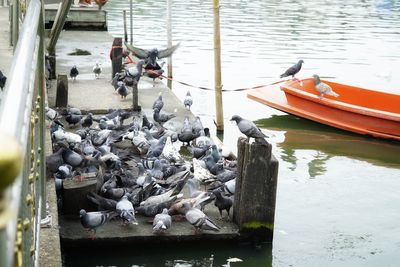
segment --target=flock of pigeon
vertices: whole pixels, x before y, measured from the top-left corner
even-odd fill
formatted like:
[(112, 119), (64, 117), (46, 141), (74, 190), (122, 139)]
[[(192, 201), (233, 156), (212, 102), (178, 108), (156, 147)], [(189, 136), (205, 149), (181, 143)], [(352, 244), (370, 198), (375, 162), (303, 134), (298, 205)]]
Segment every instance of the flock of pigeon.
[[(96, 173), (97, 181), (96, 191), (88, 193), (87, 198), (96, 207), (97, 211), (80, 210), (80, 220), (83, 227), (91, 231), (93, 238), (97, 228), (116, 217), (126, 224), (137, 224), (136, 215), (150, 217), (153, 221), (153, 230), (156, 234), (165, 232), (171, 227), (173, 220), (171, 216), (182, 216), (194, 227), (196, 234), (204, 230), (219, 231), (220, 227), (206, 215), (206, 205), (213, 203), (218, 209), (222, 219), (222, 211), (226, 210), (229, 218), (234, 199), (236, 175), (236, 162), (231, 153), (224, 154), (210, 137), (208, 128), (204, 128), (199, 117), (192, 121), (186, 115), (180, 129), (175, 131), (163, 125), (176, 116), (173, 112), (169, 114), (163, 111), (164, 103), (161, 92), (153, 104), (153, 121), (149, 121), (145, 114), (128, 112), (118, 109), (111, 109), (107, 115), (95, 116), (90, 113), (84, 116), (78, 108), (70, 108), (61, 116), (54, 110), (46, 108), (47, 117), (51, 120), (51, 134), (55, 152), (46, 158), (48, 172), (55, 177), (58, 190), (62, 190), (63, 179), (81, 180), (85, 173)], [(162, 74), (162, 65), (158, 64), (157, 59), (170, 56), (180, 44), (163, 50), (145, 50), (126, 44), (127, 48), (140, 59), (134, 67), (127, 68), (116, 74), (111, 83), (118, 94), (124, 99), (129, 93), (128, 87), (137, 86), (142, 74), (142, 69), (149, 70), (153, 80)], [(267, 144), (266, 136), (254, 123), (235, 114), (230, 121), (235, 121), (240, 131), (260, 144)], [(322, 94), (336, 94), (320, 81), (318, 75), (314, 75), (316, 89)], [(300, 61), (285, 71), (280, 78), (296, 75), (300, 70), (304, 60)], [(188, 90), (183, 105), (190, 110), (193, 100)], [(101, 67), (97, 62), (93, 69), (96, 79), (101, 75)], [(75, 65), (69, 73), (74, 81), (79, 73)], [(185, 157), (178, 153), (182, 145), (190, 155)], [(64, 122), (72, 129), (76, 128), (75, 132), (65, 131)], [(182, 194), (184, 187), (188, 189), (188, 194)]]
[[(176, 131), (166, 128), (164, 124), (176, 116), (162, 111), (165, 103), (160, 93), (153, 105), (153, 120), (149, 120), (146, 115), (118, 110), (110, 110), (108, 114), (95, 116), (90, 113), (84, 116), (78, 108), (69, 108), (61, 115), (52, 109), (46, 107), (46, 115), (51, 121), (51, 134), (55, 153), (46, 157), (47, 170), (56, 180), (57, 191), (62, 190), (63, 179), (81, 180), (85, 173), (97, 173), (97, 190), (88, 194), (87, 199), (97, 207), (97, 211), (80, 210), (80, 220), (83, 227), (92, 231), (93, 238), (97, 228), (114, 218), (118, 218), (128, 224), (137, 224), (136, 214), (153, 218), (153, 233), (163, 233), (171, 227), (173, 220), (171, 216), (185, 217), (188, 222), (194, 226), (195, 233), (199, 233), (203, 230), (219, 231), (220, 227), (206, 215), (206, 205), (213, 203), (218, 209), (222, 219), (222, 211), (226, 210), (229, 216), (235, 189), (236, 163), (231, 153), (222, 154), (210, 136), (208, 128), (204, 128), (199, 117), (192, 121), (186, 116), (180, 129)], [(254, 137), (257, 141), (264, 136), (254, 124), (237, 116), (233, 116), (241, 131), (249, 137)], [(187, 157), (178, 152), (182, 145), (188, 152)], [(188, 194), (184, 196), (182, 190), (186, 185)], [(70, 131), (66, 131), (65, 123)]]

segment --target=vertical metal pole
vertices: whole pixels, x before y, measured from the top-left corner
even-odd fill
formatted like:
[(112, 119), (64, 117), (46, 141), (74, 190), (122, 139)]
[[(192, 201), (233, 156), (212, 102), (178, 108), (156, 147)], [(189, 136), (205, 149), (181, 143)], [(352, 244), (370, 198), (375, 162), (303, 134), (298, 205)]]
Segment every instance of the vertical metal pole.
[(127, 25), (126, 20), (126, 10), (123, 10), (123, 19), (124, 35), (124, 41), (127, 42), (128, 42), (127, 26), (126, 23)]
[(133, 42), (133, 2), (134, 1), (130, 0), (130, 43), (132, 46)]
[(47, 197), (46, 190), (46, 183), (45, 160), (45, 103), (45, 92), (46, 88), (45, 71), (44, 64), (45, 66), (45, 45), (44, 40), (45, 36), (44, 31), (44, 6), (42, 2), (42, 7), (39, 21), (38, 30), (39, 39), (38, 62), (38, 85), (38, 94), (40, 98), (39, 123), (39, 145), (40, 151), (39, 156), (40, 164), (39, 175), (40, 182), (41, 204), (41, 211), (40, 218), (43, 219), (47, 217), (46, 208)]
[[(172, 45), (172, 0), (167, 0), (167, 47), (171, 47)], [(169, 58), (168, 56), (168, 69), (167, 73), (168, 77), (172, 79), (173, 75), (172, 64), (172, 54)], [(167, 82), (167, 84), (168, 88), (172, 89), (172, 80), (168, 79)]]
[(12, 44), (14, 48), (14, 52), (15, 50), (18, 39), (19, 33), (19, 4), (18, 0), (14, 0), (13, 2), (12, 15)]
[(214, 55), (215, 77), (215, 94), (216, 116), (216, 122), (217, 132), (223, 132), (224, 128), (223, 113), (222, 92), (221, 73), (221, 58), (220, 31), (219, 6), (219, 0), (213, 0), (214, 16)]

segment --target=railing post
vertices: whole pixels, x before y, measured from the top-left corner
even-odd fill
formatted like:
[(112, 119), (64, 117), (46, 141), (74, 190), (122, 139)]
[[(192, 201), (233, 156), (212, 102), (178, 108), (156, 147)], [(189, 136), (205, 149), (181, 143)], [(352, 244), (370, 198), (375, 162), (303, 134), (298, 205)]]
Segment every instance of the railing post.
[(63, 29), (66, 18), (72, 4), (73, 0), (66, 0), (61, 3), (61, 8), (59, 16), (57, 17), (51, 30), (49, 38), (49, 42), (47, 46), (47, 50), (49, 55), (49, 61), (51, 68), (50, 79), (55, 79), (56, 77), (56, 53), (55, 49), (57, 41), (62, 30)]

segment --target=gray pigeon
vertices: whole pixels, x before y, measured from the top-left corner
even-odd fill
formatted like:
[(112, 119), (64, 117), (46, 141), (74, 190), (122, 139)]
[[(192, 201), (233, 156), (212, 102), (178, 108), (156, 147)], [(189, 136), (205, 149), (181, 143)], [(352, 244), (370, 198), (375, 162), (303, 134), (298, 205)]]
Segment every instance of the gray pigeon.
[(72, 78), (74, 82), (75, 81), (77, 76), (78, 76), (79, 72), (76, 66), (75, 65), (71, 68), (70, 73), (71, 80)]
[(121, 99), (126, 99), (126, 98), (129, 93), (129, 92), (125, 84), (126, 83), (121, 82), (119, 85), (118, 89), (117, 87), (117, 92), (121, 97)]
[(115, 211), (116, 209), (117, 201), (100, 196), (93, 192), (89, 192), (87, 196), (88, 199), (98, 207), (96, 208), (100, 211), (107, 211), (107, 210), (111, 211)]
[(101, 226), (104, 225), (107, 221), (113, 217), (113, 213), (109, 212), (86, 212), (86, 210), (82, 209), (80, 211), (80, 221), (82, 225), (85, 229), (87, 229), (93, 233), (92, 238), (94, 239), (95, 237), (96, 229)]
[(137, 57), (145, 60), (146, 66), (145, 68), (150, 69), (159, 69), (160, 67), (157, 62), (158, 59), (165, 58), (171, 56), (174, 51), (179, 47), (179, 43), (173, 46), (169, 47), (165, 49), (159, 50), (156, 48), (150, 49), (152, 50), (147, 50), (136, 47), (133, 46), (127, 43), (125, 43), (125, 45), (129, 51), (130, 51)]
[(154, 68), (145, 68), (146, 71), (145, 71), (144, 75), (148, 76), (148, 77), (153, 79), (153, 88), (155, 85), (155, 79), (160, 77), (164, 72), (163, 67), (165, 63), (165, 61), (162, 61), (157, 67), (153, 69)]
[(193, 99), (190, 93), (190, 91), (187, 91), (186, 95), (184, 99), (184, 106), (190, 110), (191, 107), (193, 103)]
[(289, 68), (282, 74), (281, 73), (280, 78), (289, 77), (287, 76), (292, 76), (292, 79), (294, 79), (295, 74), (297, 74), (300, 70), (304, 62), (303, 60), (299, 60), (298, 63), (297, 63)]
[(0, 87), (2, 91), (4, 87), (7, 79), (7, 78), (0, 70)]
[(333, 89), (327, 84), (322, 82), (317, 74), (314, 74), (313, 76), (315, 87), (315, 88), (320, 94), (320, 98), (322, 98), (326, 93), (326, 95), (330, 95), (336, 97), (337, 97), (340, 95), (333, 91)]
[(93, 68), (93, 73), (95, 74), (95, 78), (97, 79), (99, 78), (102, 71), (102, 69), (99, 63), (97, 61), (95, 65)]
[(167, 230), (171, 227), (172, 221), (171, 217), (168, 213), (168, 209), (166, 208), (164, 208), (162, 212), (156, 215), (153, 220), (153, 231), (157, 233), (160, 233)]
[(154, 109), (152, 110), (157, 109), (160, 111), (161, 111), (164, 105), (164, 103), (162, 97), (162, 92), (159, 92), (159, 94), (157, 98), (154, 102), (152, 108)]
[(129, 223), (133, 222), (134, 224), (138, 224), (137, 223), (135, 216), (135, 212), (132, 203), (128, 200), (128, 196), (126, 195), (124, 195), (121, 200), (117, 202), (116, 209), (117, 212), (121, 218), (125, 221)]
[(191, 207), (189, 203), (184, 203), (183, 206), (183, 211), (188, 222), (194, 226), (195, 228), (195, 234), (197, 234), (201, 232), (201, 230), (209, 230), (218, 232), (220, 228), (220, 227), (215, 224), (208, 216), (199, 209), (194, 207)]
[(82, 115), (69, 114), (65, 116), (65, 120), (67, 121), (69, 125), (74, 125), (78, 124), (81, 120), (82, 119)]
[(139, 60), (136, 65), (137, 66), (129, 68), (126, 72), (126, 76), (124, 80), (125, 84), (129, 86), (133, 86), (138, 84), (142, 73), (143, 65), (146, 63), (142, 60)]
[(263, 138), (268, 137), (264, 134), (263, 134), (261, 130), (251, 121), (244, 119), (241, 117), (237, 115), (233, 115), (231, 119), (231, 121), (235, 121), (240, 131), (247, 136), (248, 139), (252, 138), (251, 137), (255, 138), (256, 142), (258, 142), (262, 144), (268, 144), (268, 142)]
[(161, 126), (162, 125), (166, 122), (175, 117), (176, 117), (176, 115), (172, 113), (169, 114), (165, 113), (160, 113), (160, 110), (156, 108), (153, 111), (153, 117), (154, 121), (158, 122)]

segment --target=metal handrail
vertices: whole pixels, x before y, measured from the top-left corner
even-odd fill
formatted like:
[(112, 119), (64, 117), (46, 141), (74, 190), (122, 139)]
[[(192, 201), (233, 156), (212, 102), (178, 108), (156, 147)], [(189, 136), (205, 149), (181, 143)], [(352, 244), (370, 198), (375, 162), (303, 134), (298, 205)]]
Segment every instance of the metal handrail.
[[(20, 169), (14, 183), (6, 189), (0, 187), (0, 202), (7, 202), (7, 210), (12, 211), (12, 215), (8, 219), (5, 229), (0, 229), (0, 251), (1, 256), (0, 259), (0, 266), (8, 267), (18, 265), (14, 261), (14, 249), (16, 244), (17, 232), (17, 224), (18, 214), (21, 204), (26, 199), (21, 199), (22, 190), (22, 186), (28, 178), (29, 174), (27, 159), (32, 159), (29, 155), (36, 152), (28, 151), (32, 134), (32, 104), (35, 100), (36, 95), (42, 96), (36, 101), (41, 108), (44, 99), (41, 82), (44, 78), (43, 73), (36, 73), (36, 67), (44, 61), (40, 57), (44, 57), (43, 50), (39, 46), (44, 44), (42, 40), (44, 37), (41, 28), (40, 22), (43, 15), (41, 0), (30, 0), (28, 9), (21, 28), (12, 63), (9, 76), (0, 107), (0, 134), (7, 136), (19, 145), (20, 157), (15, 159), (21, 161), (19, 166), (25, 166), (24, 170)], [(39, 210), (35, 213), (41, 215), (40, 205), (42, 196), (33, 196), (39, 198)], [(43, 110), (39, 108), (36, 114), (43, 114)], [(43, 124), (43, 120), (38, 117), (39, 123)], [(37, 218), (33, 218), (31, 222), (35, 223)], [(0, 220), (2, 214), (2, 210), (0, 210)], [(44, 155), (39, 155), (42, 159)], [(40, 172), (43, 177), (44, 172)]]

